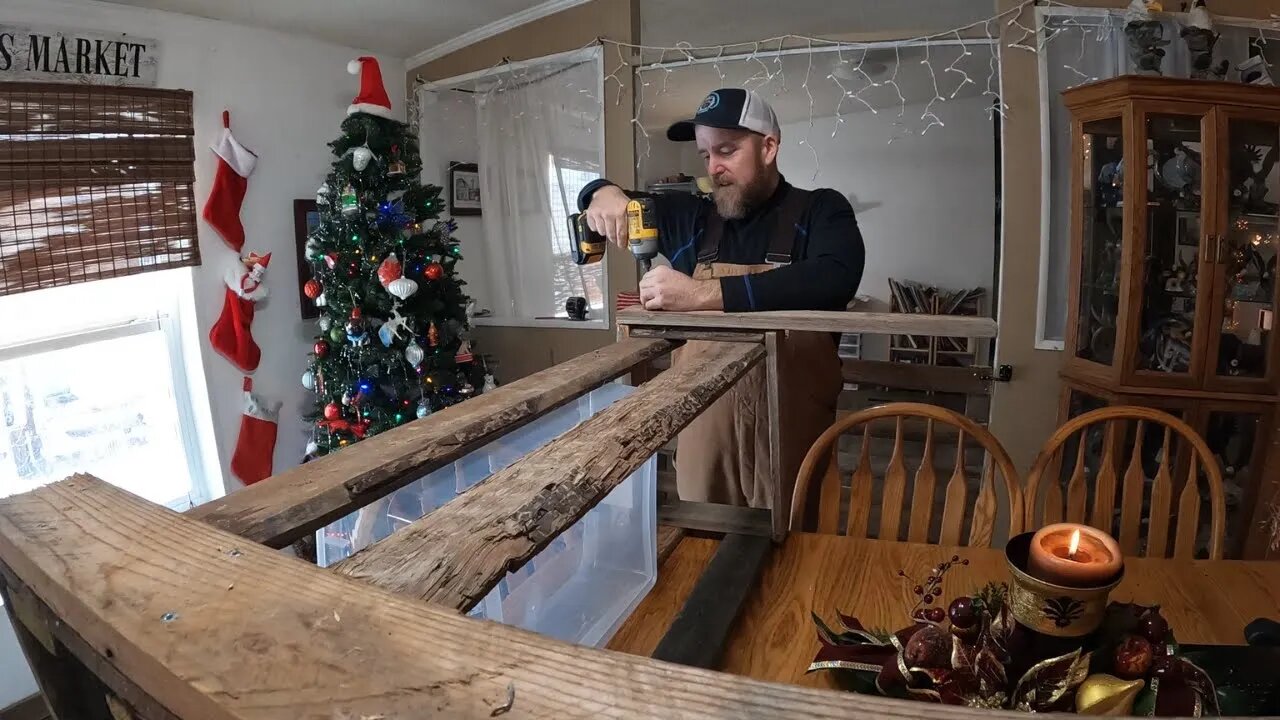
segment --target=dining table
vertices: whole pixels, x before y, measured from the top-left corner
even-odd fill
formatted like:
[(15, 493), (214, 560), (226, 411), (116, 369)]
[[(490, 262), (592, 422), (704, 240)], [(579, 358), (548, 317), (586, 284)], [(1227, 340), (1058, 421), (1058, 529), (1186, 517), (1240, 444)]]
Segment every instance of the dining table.
[[(838, 688), (831, 673), (806, 671), (819, 646), (813, 614), (834, 625), (837, 612), (857, 618), (869, 630), (895, 631), (911, 624), (910, 612), (917, 598), (912, 591), (939, 563), (958, 558), (969, 564), (957, 563), (946, 572), (937, 604), (944, 608), (955, 598), (973, 594), (988, 583), (1008, 583), (1009, 574), (1003, 550), (984, 547), (955, 547), (793, 531), (774, 547), (729, 633), (717, 670), (757, 679), (823, 688)], [(1257, 617), (1280, 619), (1280, 563), (1263, 561), (1205, 560), (1126, 557), (1122, 583), (1111, 593), (1110, 600), (1159, 606), (1181, 644), (1245, 645), (1244, 626)], [(646, 656), (651, 655), (681, 609), (722, 541), (711, 536), (682, 536), (660, 563), (656, 584), (607, 645), (611, 650)]]

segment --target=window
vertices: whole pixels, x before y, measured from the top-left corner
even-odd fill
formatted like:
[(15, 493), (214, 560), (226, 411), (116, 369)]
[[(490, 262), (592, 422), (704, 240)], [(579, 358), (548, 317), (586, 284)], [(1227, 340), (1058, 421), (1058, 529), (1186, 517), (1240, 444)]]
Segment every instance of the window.
[(0, 298), (0, 314), (11, 319), (0, 348), (0, 409), (3, 420), (0, 436), (0, 496), (23, 492), (78, 472), (89, 473), (151, 501), (180, 510), (208, 499), (214, 494), (205, 477), (192, 406), (180, 328), (179, 297), (191, 293), (189, 270), (178, 270), (31, 292)]
[(568, 227), (568, 216), (576, 211), (577, 198), (586, 185), (600, 177), (598, 172), (571, 167), (563, 161), (557, 162), (555, 155), (549, 155), (547, 160), (548, 184), (550, 190), (551, 236), (555, 270), (554, 287), (557, 317), (566, 318), (565, 302), (572, 296), (585, 297), (592, 311), (602, 312), (604, 307), (603, 273), (601, 265), (577, 266), (572, 261), (572, 240)]

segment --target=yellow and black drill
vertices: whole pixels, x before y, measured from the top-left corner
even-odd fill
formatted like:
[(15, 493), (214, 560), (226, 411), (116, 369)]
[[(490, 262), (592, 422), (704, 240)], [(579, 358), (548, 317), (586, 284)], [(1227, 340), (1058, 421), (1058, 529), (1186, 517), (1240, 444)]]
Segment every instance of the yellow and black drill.
[[(652, 198), (638, 198), (630, 201), (627, 206), (628, 246), (632, 254), (641, 264), (643, 271), (647, 273), (651, 268), (653, 258), (658, 254), (659, 248), (655, 206)], [(594, 264), (603, 258), (607, 244), (607, 237), (590, 229), (585, 214), (575, 213), (568, 217), (569, 231), (573, 239), (573, 258), (576, 265)]]

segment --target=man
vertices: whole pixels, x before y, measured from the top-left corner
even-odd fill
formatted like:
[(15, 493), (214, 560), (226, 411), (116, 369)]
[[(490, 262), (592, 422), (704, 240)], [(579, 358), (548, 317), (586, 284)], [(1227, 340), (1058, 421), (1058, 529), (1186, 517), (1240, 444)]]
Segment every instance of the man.
[[(688, 311), (843, 310), (855, 294), (863, 272), (864, 248), (853, 210), (845, 197), (831, 189), (804, 191), (791, 186), (776, 167), (781, 133), (774, 110), (754, 92), (728, 87), (708, 94), (693, 118), (673, 124), (666, 133), (673, 142), (695, 141), (713, 184), (713, 202), (682, 194), (654, 195), (661, 251), (672, 267), (655, 266), (640, 282), (640, 300), (647, 310)], [(770, 508), (767, 411), (763, 368), (756, 368), (680, 434), (676, 460), (679, 495), (685, 500)], [(783, 498), (787, 507), (800, 464), (811, 444), (834, 420), (836, 400), (842, 381), (835, 340), (830, 334), (789, 332), (779, 347)], [(632, 196), (604, 179), (586, 186), (578, 200), (590, 226), (624, 249), (627, 244), (625, 205)]]

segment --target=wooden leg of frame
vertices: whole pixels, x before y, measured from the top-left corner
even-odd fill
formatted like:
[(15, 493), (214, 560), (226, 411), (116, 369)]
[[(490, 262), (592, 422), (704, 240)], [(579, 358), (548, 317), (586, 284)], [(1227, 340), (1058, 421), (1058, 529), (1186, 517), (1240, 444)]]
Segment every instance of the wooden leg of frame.
[(767, 332), (764, 337), (766, 352), (766, 391), (768, 407), (769, 439), (769, 459), (770, 475), (773, 485), (772, 494), (772, 533), (774, 541), (780, 542), (785, 538), (788, 525), (790, 498), (785, 496), (786, 485), (782, 476), (780, 425), (779, 369), (778, 360), (778, 332)]

